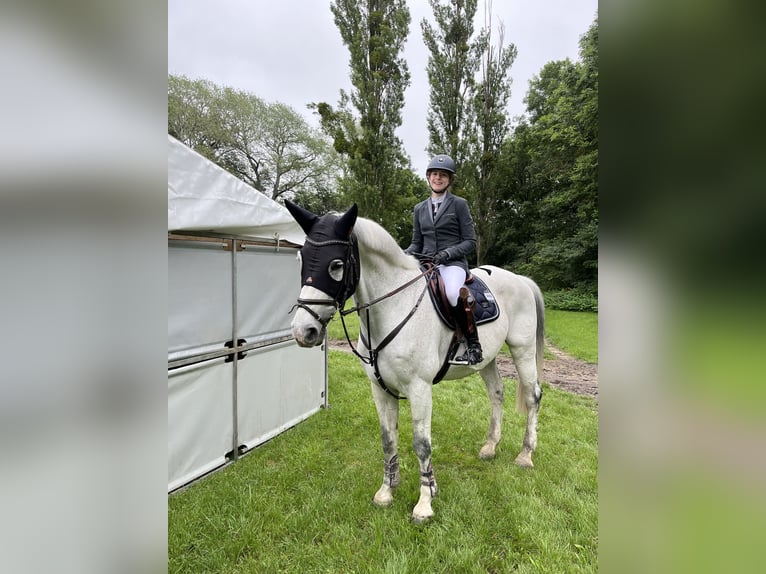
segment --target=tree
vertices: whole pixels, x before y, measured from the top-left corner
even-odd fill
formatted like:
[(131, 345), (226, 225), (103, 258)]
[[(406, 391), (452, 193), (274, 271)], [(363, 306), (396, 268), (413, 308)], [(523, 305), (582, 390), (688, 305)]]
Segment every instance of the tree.
[[(404, 212), (409, 212), (412, 206), (411, 190), (401, 188), (402, 176), (401, 171), (407, 169), (403, 145), (394, 132), (400, 126), (405, 90), (411, 81), (408, 67), (401, 55), (409, 29), (410, 15), (405, 0), (337, 0), (330, 5), (335, 23), (350, 54), (350, 77), (353, 89), (349, 95), (342, 91), (337, 110), (325, 102), (312, 105), (321, 118), (321, 125), (332, 139), (335, 150), (347, 157), (348, 175), (341, 181), (341, 189), (347, 198), (358, 203), (362, 214), (378, 221), (389, 230), (396, 228)], [(354, 106), (357, 116), (350, 110)]]
[(492, 45), (491, 3), (485, 3), (486, 25), (474, 38), (474, 21), (478, 0), (430, 0), (435, 20), (435, 27), (425, 20), (421, 24), (424, 41), (430, 52), (428, 68), (430, 87), (430, 105), (428, 119), (430, 153), (447, 153), (454, 158), (459, 170), (454, 192), (466, 196), (471, 203), (477, 234), (477, 262), (482, 263), (494, 239), (496, 191), (492, 176), (502, 144), (508, 132), (507, 103), (510, 96), (510, 68), (516, 58), (516, 48), (512, 44), (504, 47), (504, 33), (502, 24), (499, 29), (500, 36), (497, 46)]
[(472, 107), (466, 105), (469, 93), (474, 84), (474, 77), (479, 68), (479, 58), (486, 46), (487, 34), (484, 30), (474, 40), (474, 21), (478, 0), (449, 0), (443, 3), (438, 0), (429, 0), (435, 20), (435, 26), (424, 19), (421, 23), (422, 36), (429, 53), (427, 70), (430, 86), (429, 108), (427, 122), (429, 135), (428, 152), (432, 155), (443, 153), (450, 155), (460, 167), (467, 157), (465, 129), (472, 123)]
[(192, 80), (184, 76), (168, 75), (168, 133), (180, 141), (213, 161), (217, 161), (217, 155), (227, 144), (228, 136), (222, 128), (213, 112), (219, 97), (219, 87), (207, 80)]
[(218, 97), (212, 111), (213, 118), (227, 136), (227, 145), (218, 153), (217, 163), (259, 191), (266, 193), (269, 184), (268, 167), (261, 149), (261, 143), (266, 136), (264, 127), (268, 106), (263, 100), (253, 94), (227, 87), (219, 90)]
[(523, 120), (503, 144), (495, 173), (497, 187), (496, 222), (494, 247), (487, 254), (486, 263), (502, 266), (506, 265), (517, 271), (524, 264), (529, 263), (533, 254), (535, 230), (539, 220), (540, 203), (543, 195), (541, 187), (533, 176), (532, 154), (533, 150), (533, 135), (530, 125)]
[(477, 244), (476, 256), (479, 264), (483, 263), (494, 241), (497, 220), (496, 216), (499, 184), (495, 172), (503, 143), (508, 133), (507, 105), (511, 94), (510, 69), (518, 53), (514, 44), (505, 45), (504, 28), (502, 22), (498, 28), (499, 39), (496, 45), (492, 44), (491, 2), (490, 4), (485, 32), (487, 40), (483, 45), (484, 50), (481, 56), (481, 80), (472, 88), (470, 104), (473, 110), (472, 116), (474, 123), (468, 130), (468, 144), (469, 156), (466, 167), (466, 192), (471, 201), (476, 224)]
[(291, 108), (281, 103), (269, 104), (264, 118), (263, 135), (260, 145), (261, 153), (269, 168), (266, 175), (271, 183), (270, 192), (273, 200), (284, 194), (301, 190), (325, 194), (334, 190), (336, 177), (340, 172), (340, 163), (329, 142), (320, 134), (310, 128), (303, 118)]
[(319, 193), (324, 197), (335, 192), (337, 178), (341, 171), (340, 160), (329, 141), (318, 131), (310, 128), (305, 119), (291, 108), (281, 103), (268, 104), (256, 95), (228, 87), (222, 88), (206, 80), (191, 80), (170, 75), (168, 87), (168, 129), (169, 133), (274, 200), (284, 195)]
[(598, 263), (598, 23), (596, 19), (580, 41), (580, 60), (574, 63), (569, 60), (550, 62), (531, 80), (526, 99), (528, 120), (517, 126), (511, 138), (506, 142), (500, 171), (503, 182), (499, 216), (514, 229), (501, 230), (501, 247), (495, 255), (509, 257), (514, 270), (533, 276), (546, 289), (577, 288), (597, 293)]

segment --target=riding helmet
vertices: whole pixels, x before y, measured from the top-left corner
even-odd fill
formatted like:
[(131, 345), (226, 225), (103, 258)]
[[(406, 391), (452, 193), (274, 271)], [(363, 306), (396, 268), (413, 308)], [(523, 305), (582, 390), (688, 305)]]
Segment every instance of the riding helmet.
[(454, 175), (455, 173), (455, 164), (451, 157), (444, 154), (440, 154), (433, 157), (427, 167), (426, 172), (426, 176), (428, 176), (431, 170), (437, 169), (446, 171)]

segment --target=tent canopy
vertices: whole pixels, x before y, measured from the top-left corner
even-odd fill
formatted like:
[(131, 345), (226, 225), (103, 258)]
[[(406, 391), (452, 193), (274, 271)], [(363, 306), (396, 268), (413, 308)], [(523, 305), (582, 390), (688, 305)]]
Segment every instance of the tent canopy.
[(306, 235), (285, 208), (210, 161), (168, 134), (168, 231), (207, 231), (245, 236), (256, 239), (285, 240), (301, 246)]

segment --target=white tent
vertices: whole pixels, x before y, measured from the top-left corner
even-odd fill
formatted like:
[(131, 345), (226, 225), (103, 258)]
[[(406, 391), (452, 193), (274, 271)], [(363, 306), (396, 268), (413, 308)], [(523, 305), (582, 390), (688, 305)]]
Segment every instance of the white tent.
[(297, 299), (300, 286), (297, 251), (305, 236), (286, 209), (169, 136), (168, 167), (168, 487), (171, 492), (219, 467), (310, 416), (327, 404), (327, 355), (324, 346), (312, 349), (299, 348), (291, 335), (289, 311)]
[(286, 209), (172, 137), (168, 136), (169, 143), (168, 158), (168, 230), (191, 230), (235, 234), (250, 238), (279, 239), (302, 245), (305, 235)]

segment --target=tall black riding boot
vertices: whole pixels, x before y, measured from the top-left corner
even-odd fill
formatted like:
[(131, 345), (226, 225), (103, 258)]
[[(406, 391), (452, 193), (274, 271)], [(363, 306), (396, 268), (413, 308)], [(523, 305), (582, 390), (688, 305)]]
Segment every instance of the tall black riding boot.
[(455, 357), (450, 363), (454, 364), (474, 365), (480, 363), (483, 359), (482, 349), (479, 341), (477, 329), (474, 320), (468, 293), (467, 289), (463, 288), (457, 305), (452, 307), (452, 311), (458, 325), (466, 338), (466, 349), (463, 354)]

